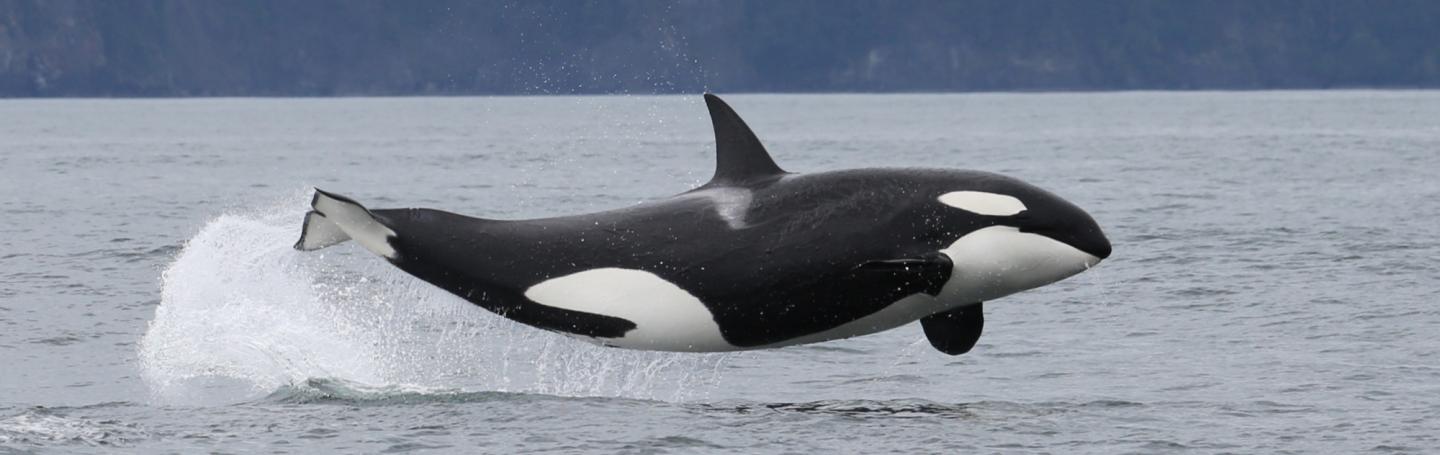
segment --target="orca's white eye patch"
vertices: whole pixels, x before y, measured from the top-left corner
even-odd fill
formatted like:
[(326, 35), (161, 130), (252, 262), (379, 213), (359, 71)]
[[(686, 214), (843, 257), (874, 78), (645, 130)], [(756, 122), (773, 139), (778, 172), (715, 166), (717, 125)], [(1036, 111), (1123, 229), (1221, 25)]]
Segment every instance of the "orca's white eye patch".
[(997, 216), (1011, 216), (1026, 210), (1026, 206), (1019, 199), (1012, 196), (994, 193), (977, 191), (956, 191), (943, 194), (937, 199), (943, 203), (950, 206), (982, 215)]

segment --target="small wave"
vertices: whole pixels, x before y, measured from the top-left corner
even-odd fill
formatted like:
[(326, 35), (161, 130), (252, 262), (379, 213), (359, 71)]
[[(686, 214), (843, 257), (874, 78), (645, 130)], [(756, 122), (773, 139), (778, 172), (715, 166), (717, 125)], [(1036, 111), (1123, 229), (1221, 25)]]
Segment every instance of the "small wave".
[(808, 345), (804, 345), (798, 348), (808, 350), (820, 352), (830, 352), (857, 355), (862, 355), (867, 353), (867, 351), (850, 347), (830, 345), (831, 344), (810, 344)]
[(172, 245), (154, 247), (114, 248), (103, 248), (73, 253), (67, 256), (76, 259), (117, 259), (127, 263), (133, 263), (171, 258), (179, 251), (180, 247)]
[(295, 404), (333, 404), (377, 406), (434, 403), (461, 403), (499, 401), (521, 397), (534, 396), (527, 394), (482, 391), (478, 392), (468, 392), (464, 390), (394, 385), (373, 387), (335, 379), (315, 378), (298, 383), (284, 386), (258, 401), (262, 403)]
[(147, 438), (148, 434), (132, 425), (128, 425), (112, 421), (97, 422), (85, 419), (70, 418), (54, 414), (50, 411), (43, 408), (37, 408), (0, 420), (0, 444), (50, 446), (58, 444), (75, 444), (93, 446), (124, 446)]
[(1071, 406), (1082, 408), (1130, 408), (1143, 407), (1144, 404), (1137, 402), (1122, 400), (1096, 400), (1094, 401), (1086, 402)]
[(727, 404), (721, 403), (696, 405), (697, 409), (713, 412), (722, 412), (742, 414), (752, 414), (765, 412), (815, 414), (860, 417), (874, 416), (885, 417), (913, 418), (943, 416), (966, 418), (975, 417), (970, 404), (948, 404), (919, 399), (898, 399), (894, 400), (826, 400), (807, 402), (749, 403)]
[(85, 339), (78, 336), (68, 334), (63, 336), (30, 339), (26, 341), (33, 344), (38, 344), (56, 346), (66, 346), (85, 341)]
[(911, 374), (890, 374), (886, 375), (882, 375), (858, 378), (841, 381), (840, 384), (861, 384), (881, 382), (919, 384), (927, 383), (930, 379), (924, 376)]

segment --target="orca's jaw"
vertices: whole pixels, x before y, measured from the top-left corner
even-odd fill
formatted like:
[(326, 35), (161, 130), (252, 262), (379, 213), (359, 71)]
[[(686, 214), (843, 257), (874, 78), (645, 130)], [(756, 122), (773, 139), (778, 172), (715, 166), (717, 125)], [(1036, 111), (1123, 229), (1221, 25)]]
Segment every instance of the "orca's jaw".
[(942, 290), (941, 298), (950, 303), (958, 305), (987, 301), (1059, 281), (1089, 269), (1099, 263), (1102, 258), (1045, 235), (1026, 232), (1014, 227), (999, 225), (976, 230), (955, 241), (942, 252), (950, 257), (954, 263), (950, 279)]

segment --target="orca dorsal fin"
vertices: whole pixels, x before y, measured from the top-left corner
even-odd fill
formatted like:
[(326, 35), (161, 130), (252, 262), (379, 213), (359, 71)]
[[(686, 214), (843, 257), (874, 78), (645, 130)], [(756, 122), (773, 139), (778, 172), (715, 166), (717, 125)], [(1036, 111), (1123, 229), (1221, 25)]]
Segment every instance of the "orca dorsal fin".
[(715, 174), (707, 185), (736, 185), (763, 179), (777, 177), (787, 173), (776, 165), (760, 141), (736, 112), (720, 98), (708, 92), (704, 97), (713, 125), (716, 143), (717, 163)]

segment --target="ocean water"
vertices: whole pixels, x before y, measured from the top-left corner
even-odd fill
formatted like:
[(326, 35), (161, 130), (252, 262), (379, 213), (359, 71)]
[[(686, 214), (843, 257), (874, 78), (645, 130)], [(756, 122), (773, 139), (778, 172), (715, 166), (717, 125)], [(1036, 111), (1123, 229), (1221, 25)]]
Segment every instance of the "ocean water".
[(327, 99), (0, 100), (0, 452), (164, 452), (765, 453), (1435, 453), (1440, 442), (1440, 91), (1343, 91), (1329, 92), (729, 96), (785, 169), (802, 172), (877, 166), (957, 167), (1001, 172), (1047, 188), (1089, 210), (1109, 234), (1116, 253), (1099, 267), (1060, 283), (988, 303), (986, 333), (970, 354), (950, 358), (930, 349), (917, 325), (861, 338), (784, 349), (724, 354), (655, 353), (606, 349), (510, 323), (409, 277), (351, 244), (309, 254), (292, 251), (311, 186), (337, 191), (377, 207), (424, 206), (495, 218), (539, 217), (615, 208), (684, 191), (708, 178), (713, 160), (708, 120), (699, 96)]

